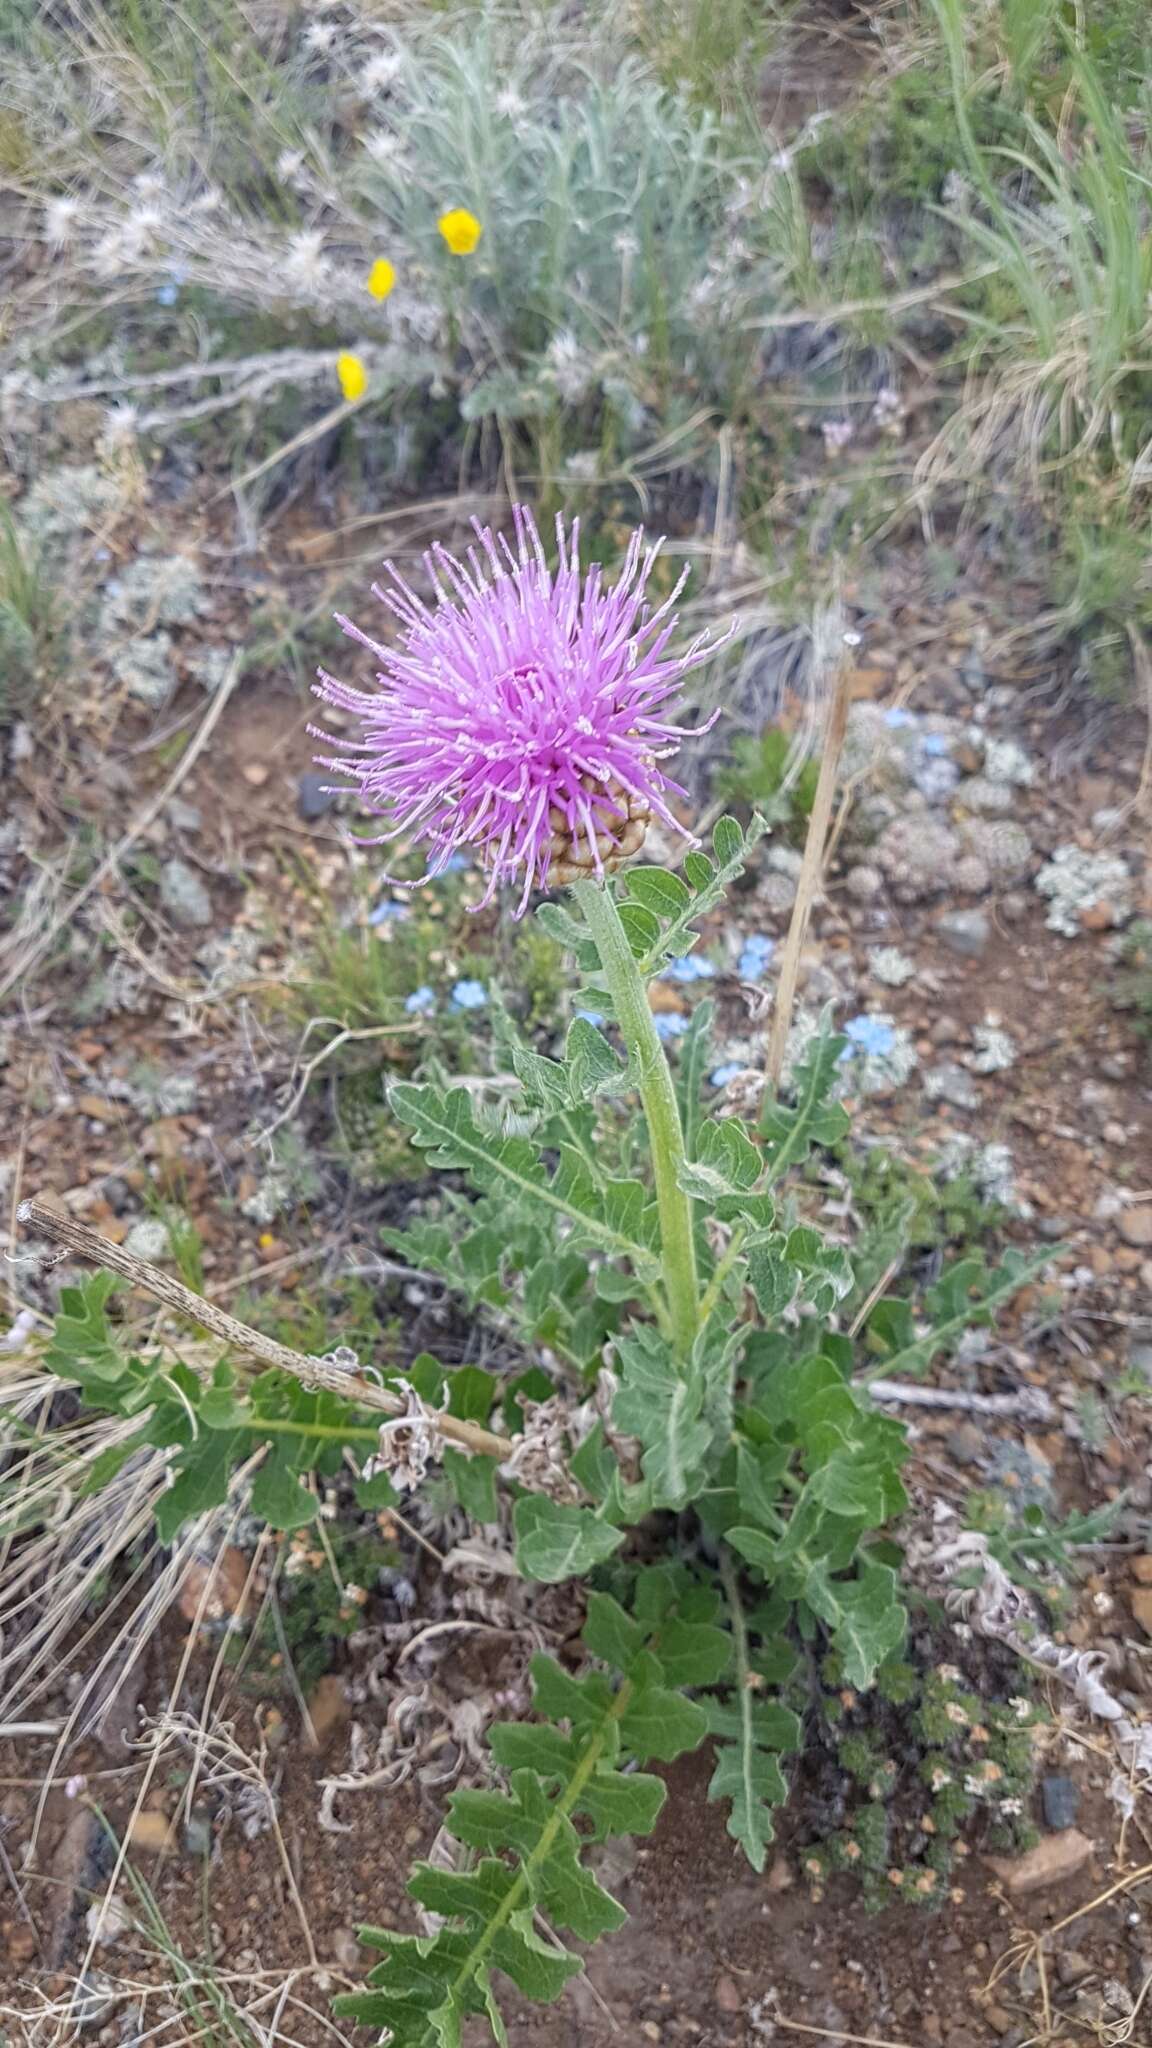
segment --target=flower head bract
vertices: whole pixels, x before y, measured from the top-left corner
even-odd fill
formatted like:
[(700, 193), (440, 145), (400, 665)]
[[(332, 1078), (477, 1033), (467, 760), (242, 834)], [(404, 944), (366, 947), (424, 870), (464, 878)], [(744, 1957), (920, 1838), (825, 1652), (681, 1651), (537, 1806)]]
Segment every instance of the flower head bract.
[(437, 544), (424, 559), (435, 598), (428, 604), (387, 564), (388, 587), (374, 589), (400, 624), (398, 645), (385, 646), (342, 617), (343, 630), (370, 650), (380, 664), (375, 691), (360, 690), (321, 671), (315, 694), (358, 720), (359, 734), (345, 741), (316, 732), (351, 757), (321, 760), (353, 777), (366, 804), (388, 820), (381, 841), (403, 838), (426, 846), (430, 874), (438, 874), (464, 848), (474, 849), (489, 875), (486, 903), (500, 884), (515, 880), (522, 891), (516, 915), (522, 915), (533, 887), (600, 875), (640, 847), (651, 815), (690, 839), (666, 801), (678, 788), (661, 766), (685, 735), (667, 716), (686, 676), (713, 652), (707, 635), (673, 653), (674, 606), (684, 578), (661, 604), (651, 606), (645, 592), (658, 549), (633, 532), (616, 583), (607, 586), (600, 566), (579, 567), (578, 524), (557, 519), (557, 564), (550, 568), (530, 512), (515, 508), (513, 543), (474, 522), (477, 541), (462, 563)]

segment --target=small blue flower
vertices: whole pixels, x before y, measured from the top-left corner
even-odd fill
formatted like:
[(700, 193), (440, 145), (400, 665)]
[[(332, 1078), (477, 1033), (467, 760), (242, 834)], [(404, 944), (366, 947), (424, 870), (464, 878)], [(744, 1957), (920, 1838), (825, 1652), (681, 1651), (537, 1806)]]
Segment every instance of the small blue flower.
[(407, 997), (404, 1004), (405, 1012), (411, 1015), (430, 1015), (436, 1008), (436, 998), (434, 989), (424, 984)]
[(695, 954), (672, 959), (664, 970), (664, 978), (686, 985), (699, 981), (713, 978), (717, 970), (710, 961)]
[(951, 742), (947, 734), (929, 733), (922, 736), (921, 744), (923, 752), (930, 757), (936, 758), (947, 756), (951, 749)]
[(663, 1043), (667, 1043), (680, 1037), (688, 1030), (689, 1018), (677, 1013), (660, 1013), (655, 1016), (654, 1023), (657, 1035)]
[(484, 1008), (488, 1001), (488, 993), (484, 985), (477, 980), (463, 979), (455, 984), (452, 991), (452, 1004), (455, 1009), (470, 1011)]
[(744, 1070), (740, 1063), (733, 1061), (719, 1066), (709, 1075), (710, 1085), (718, 1089), (724, 1088), (740, 1073)]
[(891, 728), (900, 728), (912, 726), (915, 722), (913, 715), (902, 707), (894, 706), (886, 710), (884, 714), (884, 722)]
[(605, 1019), (602, 1014), (593, 1010), (579, 1009), (574, 1012), (575, 1016), (587, 1022), (598, 1029), (604, 1025)]
[(179, 296), (179, 284), (173, 280), (168, 280), (157, 287), (154, 296), (157, 303), (165, 307), (171, 307), (176, 304)]
[(754, 933), (746, 936), (737, 964), (737, 972), (743, 980), (755, 981), (762, 977), (775, 951), (776, 941), (763, 933)]
[(842, 1061), (858, 1056), (883, 1058), (895, 1049), (896, 1039), (893, 1025), (884, 1019), (866, 1014), (861, 1014), (847, 1021), (843, 1028), (850, 1042), (840, 1056)]
[(407, 906), (390, 899), (386, 899), (376, 906), (368, 918), (369, 925), (375, 927), (390, 921), (405, 920), (409, 914)]

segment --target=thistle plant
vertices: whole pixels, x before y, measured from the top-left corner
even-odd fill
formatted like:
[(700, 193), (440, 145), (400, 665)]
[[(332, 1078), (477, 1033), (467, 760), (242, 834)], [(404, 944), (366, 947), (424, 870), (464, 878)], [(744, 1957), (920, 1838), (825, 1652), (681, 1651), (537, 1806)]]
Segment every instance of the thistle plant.
[[(586, 1580), (585, 1674), (535, 1658), (532, 1721), (491, 1728), (494, 1784), (452, 1794), (448, 1819), (456, 1866), (418, 1865), (409, 1886), (436, 1932), (365, 1931), (384, 1958), (366, 1988), (337, 2005), (403, 2048), (450, 2048), (474, 2014), (502, 2041), (499, 1978), (536, 2000), (557, 1997), (580, 1960), (537, 1932), (538, 1917), (586, 1942), (619, 1926), (624, 1913), (581, 1859), (594, 1842), (654, 1826), (665, 1787), (645, 1766), (713, 1740), (712, 1798), (726, 1806), (728, 1831), (755, 1869), (763, 1869), (802, 1721), (782, 1697), (801, 1649), (834, 1660), (839, 1683), (860, 1695), (903, 1644), (906, 1618), (892, 1528), (904, 1508), (905, 1432), (869, 1403), (868, 1378), (922, 1370), (973, 1321), (987, 1321), (1030, 1267), (961, 1259), (917, 1303), (878, 1295), (847, 1252), (803, 1218), (792, 1170), (845, 1135), (849, 1118), (832, 1096), (843, 1039), (824, 1029), (778, 1095), (768, 1091), (757, 1125), (703, 1112), (711, 1006), (698, 1006), (673, 1070), (655, 1029), (648, 988), (668, 961), (686, 956), (766, 827), (721, 819), (706, 853), (678, 819), (669, 763), (683, 737), (676, 700), (711, 650), (703, 641), (676, 652), (674, 598), (650, 608), (644, 595), (655, 553), (635, 536), (615, 584), (578, 563), (578, 533), (559, 525), (553, 569), (528, 513), (517, 513), (511, 542), (481, 530), (464, 563), (432, 550), (427, 602), (393, 571), (381, 594), (400, 628), (395, 645), (344, 625), (379, 665), (369, 689), (321, 676), (317, 693), (359, 722), (333, 763), (352, 777), (387, 841), (414, 844), (433, 875), (467, 847), (487, 872), (486, 903), (507, 887), (512, 914), (524, 916), (534, 891), (567, 890), (535, 913), (576, 965), (575, 1014), (555, 1057), (500, 1020), (502, 1060), (519, 1082), (515, 1099), (432, 1079), (395, 1081), (388, 1102), (430, 1164), (454, 1175), (440, 1207), (385, 1239), (518, 1336), (525, 1369), (505, 1378), (423, 1356), (403, 1374), (340, 1354), (296, 1359), (203, 1304), (198, 1317), (232, 1344), (210, 1371), (125, 1356), (107, 1312), (107, 1277), (68, 1297), (49, 1364), (95, 1404), (141, 1419), (137, 1442), (166, 1446), (172, 1482), (157, 1504), (162, 1536), (247, 1485), (253, 1513), (294, 1529), (316, 1511), (307, 1482), (358, 1462), (361, 1506), (381, 1510), (436, 1466), (474, 1521), (509, 1524), (520, 1574), (546, 1582)], [(651, 820), (686, 843), (679, 872), (636, 860)], [(246, 1377), (234, 1360), (237, 1333), (264, 1368)], [(37, 1207), (33, 1222), (77, 1236)], [(629, 1541), (644, 1523), (643, 1563)]]

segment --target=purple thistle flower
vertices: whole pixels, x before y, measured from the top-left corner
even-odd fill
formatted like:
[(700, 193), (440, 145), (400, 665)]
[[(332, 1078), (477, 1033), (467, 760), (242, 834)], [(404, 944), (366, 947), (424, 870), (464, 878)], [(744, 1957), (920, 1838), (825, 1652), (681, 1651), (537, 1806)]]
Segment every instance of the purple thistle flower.
[(558, 567), (550, 572), (531, 513), (515, 507), (515, 544), (472, 521), (483, 558), (470, 546), (465, 566), (438, 544), (424, 557), (436, 601), (427, 605), (388, 562), (389, 587), (373, 589), (400, 622), (399, 646), (386, 647), (340, 616), (341, 628), (379, 659), (378, 690), (361, 691), (322, 672), (314, 693), (362, 721), (361, 737), (347, 741), (310, 729), (357, 759), (321, 758), (321, 764), (354, 776), (365, 804), (389, 820), (375, 844), (405, 837), (428, 848), (428, 875), (438, 875), (465, 848), (473, 848), (489, 872), (485, 904), (504, 881), (523, 879), (516, 916), (522, 915), (533, 887), (603, 873), (640, 847), (651, 813), (691, 840), (666, 803), (668, 793), (685, 793), (660, 767), (686, 735), (665, 716), (684, 679), (713, 651), (705, 634), (679, 655), (667, 651), (676, 623), (672, 609), (685, 579), (653, 610), (644, 592), (660, 543), (645, 549), (642, 529), (633, 532), (617, 582), (606, 589), (599, 564), (579, 569), (578, 522), (557, 521)]

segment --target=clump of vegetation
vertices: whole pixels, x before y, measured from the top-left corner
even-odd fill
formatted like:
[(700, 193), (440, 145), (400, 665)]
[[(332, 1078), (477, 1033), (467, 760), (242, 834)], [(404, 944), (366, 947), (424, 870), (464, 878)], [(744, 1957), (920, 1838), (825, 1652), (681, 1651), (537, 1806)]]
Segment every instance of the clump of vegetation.
[(814, 802), (819, 770), (818, 760), (798, 754), (794, 741), (781, 727), (769, 726), (757, 737), (740, 734), (733, 739), (728, 760), (714, 775), (717, 795), (746, 814), (755, 811), (791, 841), (801, 839)]
[(1135, 1025), (1145, 1037), (1152, 1038), (1152, 920), (1138, 919), (1129, 926), (1122, 939), (1120, 948), (1121, 970), (1115, 985), (1115, 1000), (1118, 1006), (1131, 1013)]
[(956, 1666), (945, 1662), (919, 1672), (911, 1663), (890, 1659), (877, 1671), (875, 1693), (863, 1699), (843, 1681), (834, 1658), (824, 1665), (820, 1713), (842, 1782), (830, 1803), (841, 1811), (834, 1831), (819, 1836), (800, 1852), (801, 1873), (819, 1888), (834, 1871), (857, 1878), (867, 1910), (875, 1913), (902, 1902), (937, 1911), (951, 1901), (956, 1867), (974, 1844), (1003, 1852), (1023, 1852), (1038, 1839), (1031, 1812), (1037, 1767), (1036, 1732), (1047, 1720), (1030, 1698), (1027, 1677), (1019, 1677), (1019, 1690), (1006, 1700), (973, 1690)]
[(65, 617), (59, 592), (36, 541), (21, 532), (8, 505), (0, 499), (0, 723), (16, 714), (56, 673), (64, 657)]
[(398, 1565), (398, 1554), (388, 1541), (393, 1531), (384, 1511), (379, 1518), (380, 1526), (366, 1528), (338, 1520), (334, 1503), (328, 1518), (287, 1538), (275, 1582), (261, 1607), (251, 1637), (235, 1635), (229, 1638), (231, 1660), (242, 1665), (246, 1689), (308, 1693), (335, 1662), (340, 1644), (365, 1624), (366, 1612), (382, 1573)]

